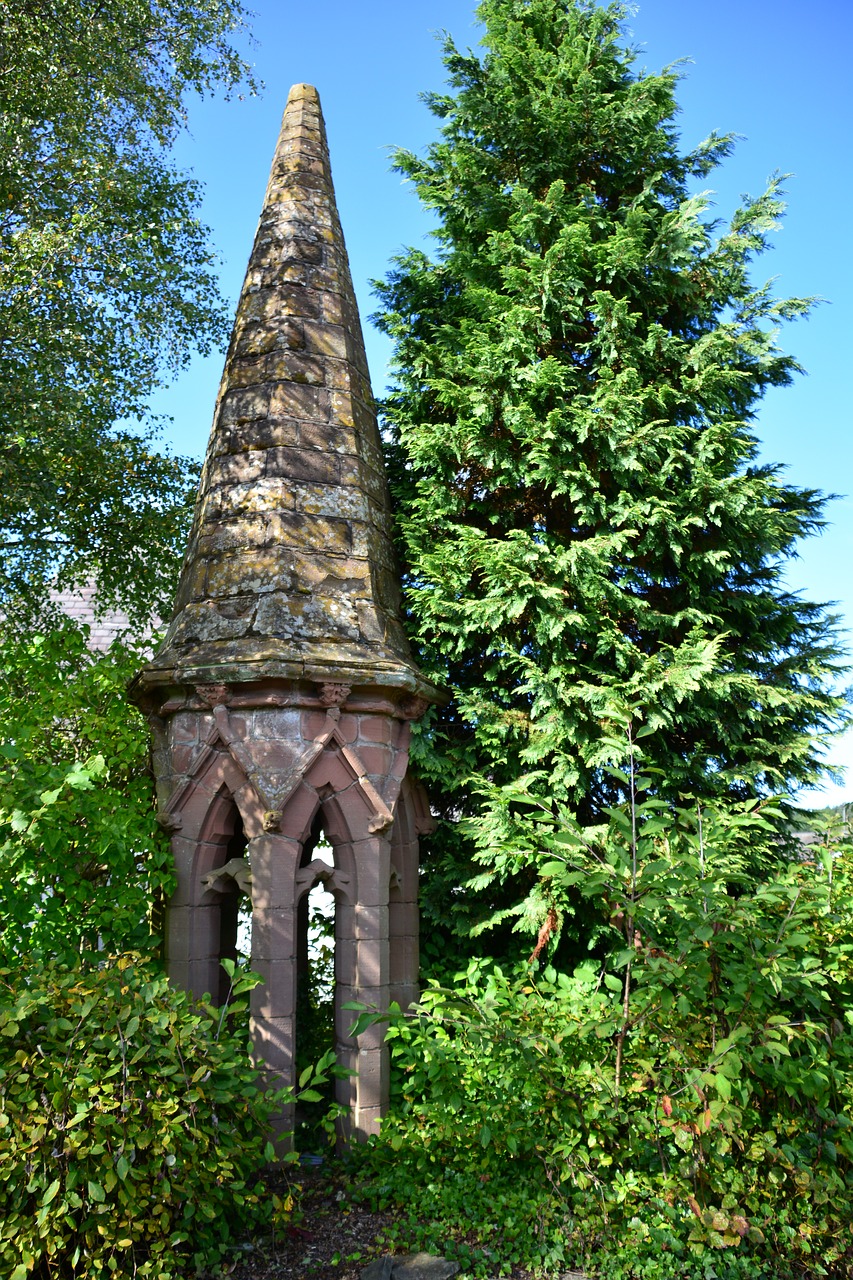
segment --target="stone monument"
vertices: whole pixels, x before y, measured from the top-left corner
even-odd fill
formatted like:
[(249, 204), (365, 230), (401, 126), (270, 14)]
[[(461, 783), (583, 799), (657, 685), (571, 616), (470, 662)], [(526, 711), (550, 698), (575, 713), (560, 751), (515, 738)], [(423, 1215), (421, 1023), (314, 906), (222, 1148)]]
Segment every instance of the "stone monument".
[[(239, 892), (251, 893), (251, 966), (264, 980), (252, 994), (252, 1033), (256, 1053), (274, 1082), (292, 1083), (298, 984), (307, 953), (307, 894), (319, 880), (335, 895), (335, 1018), (338, 1058), (356, 1074), (338, 1084), (338, 1099), (349, 1109), (343, 1135), (360, 1138), (376, 1131), (387, 1100), (387, 1058), (381, 1026), (351, 1040), (348, 1000), (380, 1008), (416, 999), (418, 967), (418, 836), (431, 825), (425, 796), (407, 772), (410, 723), (443, 697), (415, 667), (400, 623), (399, 590), (389, 531), (389, 498), (357, 307), (336, 206), (319, 98), (313, 86), (296, 85), (290, 92), (227, 356), (173, 617), (162, 646), (130, 688), (151, 723), (161, 822), (170, 831), (178, 885), (167, 910), (166, 958), (171, 980), (196, 994), (223, 1000), (228, 983), (219, 961), (235, 952)], [(333, 852), (334, 866), (312, 855), (324, 835)]]

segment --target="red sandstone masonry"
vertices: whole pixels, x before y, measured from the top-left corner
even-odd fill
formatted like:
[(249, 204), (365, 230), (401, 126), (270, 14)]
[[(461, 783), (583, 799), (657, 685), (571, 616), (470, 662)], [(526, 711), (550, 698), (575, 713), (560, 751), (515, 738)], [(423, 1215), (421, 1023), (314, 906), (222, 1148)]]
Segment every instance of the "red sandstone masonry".
[[(417, 994), (418, 834), (429, 820), (426, 802), (407, 777), (409, 717), (443, 696), (423, 679), (412, 660), (399, 618), (399, 589), (391, 541), (387, 486), (358, 314), (334, 194), (319, 97), (311, 86), (297, 85), (290, 93), (223, 376), (175, 613), (162, 648), (133, 684), (133, 695), (152, 715), (160, 744), (155, 755), (162, 820), (171, 833), (178, 887), (167, 912), (167, 960), (172, 980), (199, 994), (221, 990), (220, 964), (233, 924), (238, 887), (227, 867), (249, 865), (252, 885), (252, 964), (265, 981), (252, 995), (254, 1052), (273, 1080), (292, 1083), (299, 956), (305, 953), (303, 898), (321, 878), (336, 900), (336, 1033), (339, 1055), (358, 1075), (338, 1083), (338, 1099), (351, 1110), (341, 1136), (362, 1138), (375, 1131), (387, 1102), (388, 1062), (380, 1027), (351, 1039), (352, 1015), (341, 1007), (350, 998), (382, 1009), (393, 999), (408, 1004)], [(318, 821), (333, 848), (333, 868), (312, 857)], [(292, 1117), (285, 1111), (276, 1120), (283, 1143)]]

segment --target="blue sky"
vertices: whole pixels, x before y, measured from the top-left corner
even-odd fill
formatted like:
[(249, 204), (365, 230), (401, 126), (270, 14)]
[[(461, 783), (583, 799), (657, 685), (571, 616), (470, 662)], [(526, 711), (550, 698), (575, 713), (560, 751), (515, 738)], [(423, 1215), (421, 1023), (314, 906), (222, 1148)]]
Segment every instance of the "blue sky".
[[(853, 41), (853, 7), (848, 0), (714, 0), (643, 0), (629, 22), (641, 65), (653, 71), (684, 57), (680, 126), (685, 149), (715, 129), (743, 135), (734, 156), (708, 180), (720, 217), (728, 217), (742, 192), (757, 194), (775, 171), (793, 174), (787, 185), (790, 214), (756, 274), (778, 277), (779, 293), (817, 295), (827, 300), (808, 321), (789, 326), (780, 341), (808, 370), (793, 387), (769, 393), (756, 424), (765, 460), (786, 464), (792, 482), (842, 496), (827, 509), (831, 527), (805, 544), (787, 572), (789, 585), (811, 599), (838, 601), (849, 645), (853, 647), (853, 416), (848, 386), (853, 358), (853, 262), (849, 213), (853, 199), (853, 110), (849, 85), (849, 50)], [(191, 106), (190, 133), (179, 143), (179, 161), (205, 185), (204, 214), (222, 258), (222, 289), (236, 303), (251, 246), (287, 91), (298, 80), (316, 84), (323, 103), (339, 207), (364, 326), (374, 391), (382, 395), (390, 347), (367, 321), (375, 306), (368, 281), (384, 274), (389, 258), (405, 244), (428, 244), (429, 220), (406, 185), (389, 168), (389, 148), (397, 144), (419, 152), (435, 135), (435, 123), (417, 95), (443, 86), (443, 70), (437, 34), (446, 29), (460, 46), (477, 46), (473, 0), (321, 0), (297, 5), (285, 0), (253, 0), (255, 46), (246, 50), (266, 88), (261, 98), (227, 103), (208, 101)], [(154, 408), (173, 417), (165, 437), (180, 453), (204, 454), (223, 357), (219, 355), (197, 360), (176, 385), (158, 396)], [(814, 803), (853, 798), (853, 732), (837, 744), (830, 758), (849, 767), (847, 785), (805, 798)]]

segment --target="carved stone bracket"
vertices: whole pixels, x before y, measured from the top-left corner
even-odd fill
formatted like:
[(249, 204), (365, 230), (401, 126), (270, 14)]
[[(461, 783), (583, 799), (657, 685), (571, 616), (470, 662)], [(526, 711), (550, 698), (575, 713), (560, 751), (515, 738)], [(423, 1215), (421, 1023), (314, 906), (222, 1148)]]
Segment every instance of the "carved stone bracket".
[(252, 878), (250, 866), (246, 858), (232, 858), (221, 867), (209, 873), (202, 877), (202, 883), (205, 888), (220, 893), (230, 892), (233, 883), (245, 894), (251, 895)]
[(321, 682), (319, 686), (319, 695), (322, 705), (328, 708), (335, 707), (342, 707), (351, 693), (351, 686), (343, 682)]
[(419, 695), (412, 695), (402, 700), (399, 705), (399, 715), (406, 720), (418, 720), (424, 715), (430, 705), (429, 701), (425, 698)]
[(349, 874), (343, 872), (338, 868), (332, 866), (320, 859), (313, 859), (309, 865), (299, 869), (296, 875), (296, 884), (299, 891), (309, 891), (318, 883), (322, 883), (328, 890), (337, 890), (349, 897), (351, 878)]
[(156, 819), (160, 826), (166, 831), (173, 832), (181, 829), (182, 823), (182, 819), (180, 815), (167, 809), (157, 812)]
[(231, 692), (228, 685), (221, 683), (213, 683), (209, 684), (199, 684), (195, 686), (195, 692), (202, 701), (211, 708), (222, 705), (227, 706), (230, 701)]

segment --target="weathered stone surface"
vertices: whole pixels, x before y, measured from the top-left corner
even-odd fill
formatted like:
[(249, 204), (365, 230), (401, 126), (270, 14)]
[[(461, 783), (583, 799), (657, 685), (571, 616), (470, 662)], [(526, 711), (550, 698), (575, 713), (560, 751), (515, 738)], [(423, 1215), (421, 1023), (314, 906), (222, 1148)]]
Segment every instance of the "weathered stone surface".
[[(398, 596), (387, 584), (394, 575), (387, 487), (356, 302), (334, 196), (325, 133), (316, 90), (297, 85), (289, 96), (262, 213), (238, 309), (198, 497), (194, 530), (178, 593), (175, 617), (161, 649), (139, 680), (145, 686), (170, 683), (178, 673), (208, 667), (211, 681), (236, 664), (247, 679), (253, 661), (270, 676), (279, 655), (282, 677), (307, 661), (313, 671), (345, 661), (364, 671), (374, 662), (377, 680), (407, 685), (431, 694), (414, 666), (397, 616)], [(262, 604), (236, 614), (234, 601), (253, 597)]]
[(425, 1253), (402, 1255), (386, 1255), (382, 1258), (375, 1260), (360, 1272), (361, 1280), (451, 1280), (460, 1270), (459, 1264), (442, 1257)]

